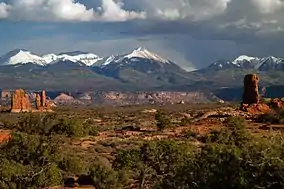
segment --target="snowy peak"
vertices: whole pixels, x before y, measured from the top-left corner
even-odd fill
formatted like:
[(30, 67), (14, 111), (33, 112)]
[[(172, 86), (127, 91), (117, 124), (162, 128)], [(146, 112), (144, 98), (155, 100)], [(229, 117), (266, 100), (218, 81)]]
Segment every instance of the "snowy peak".
[(169, 61), (163, 58), (156, 54), (149, 51), (145, 48), (144, 47), (140, 47), (136, 49), (129, 54), (125, 55), (124, 58), (129, 58), (127, 59), (136, 58), (141, 58), (154, 60), (164, 63), (169, 63)]
[(26, 50), (18, 49), (10, 52), (1, 57), (0, 58), (0, 65), (7, 65), (24, 64), (31, 63), (36, 64), (41, 66), (45, 66), (49, 64), (53, 64), (62, 61), (70, 61), (76, 63), (82, 63), (88, 66), (92, 66), (94, 64), (98, 61), (103, 59), (103, 58), (91, 53), (85, 53), (77, 51), (68, 53), (55, 54), (53, 53), (41, 56), (33, 54), (32, 52)]
[(240, 56), (233, 61), (232, 63), (238, 65), (236, 64), (243, 63), (245, 61), (249, 62), (253, 60), (257, 60), (259, 59), (255, 57), (245, 56), (247, 55), (242, 55)]
[(0, 65), (8, 65), (23, 64), (32, 63), (37, 64), (42, 66), (45, 65), (45, 62), (41, 57), (34, 54), (29, 51), (24, 50), (20, 49), (18, 49), (13, 51), (12, 51), (1, 57), (0, 58)]
[(88, 66), (92, 66), (93, 65), (100, 60), (104, 59), (103, 58), (91, 53), (85, 53), (81, 54), (77, 53), (62, 53), (58, 55), (52, 54), (47, 55), (43, 56), (44, 60), (49, 64), (55, 63), (61, 61), (70, 61), (75, 63), (79, 62), (83, 63)]
[(18, 49), (10, 52), (1, 57), (0, 58), (0, 65), (10, 65), (31, 63), (42, 66), (46, 66), (60, 62), (70, 62), (77, 63), (81, 65), (101, 67), (104, 67), (110, 64), (117, 64), (122, 65), (134, 63), (132, 64), (140, 64), (143, 66), (142, 62), (155, 62), (159, 64), (173, 64), (168, 60), (163, 58), (155, 53), (151, 52), (144, 47), (140, 47), (127, 54), (119, 55), (113, 55), (106, 57), (102, 57), (92, 53), (78, 51), (59, 53), (60, 54), (52, 53), (41, 56), (34, 54), (31, 52), (26, 50)]
[(245, 55), (241, 55), (232, 61), (219, 61), (215, 62), (209, 66), (217, 69), (228, 69), (232, 68), (249, 69), (253, 69), (261, 71), (279, 70), (282, 70), (282, 66), (284, 69), (284, 59), (275, 57), (272, 56), (259, 58), (260, 57), (253, 57)]
[(263, 63), (268, 61), (273, 63), (280, 64), (278, 63), (283, 63), (283, 59), (282, 58), (278, 58), (273, 56), (269, 56), (269, 57), (262, 58), (260, 61)]

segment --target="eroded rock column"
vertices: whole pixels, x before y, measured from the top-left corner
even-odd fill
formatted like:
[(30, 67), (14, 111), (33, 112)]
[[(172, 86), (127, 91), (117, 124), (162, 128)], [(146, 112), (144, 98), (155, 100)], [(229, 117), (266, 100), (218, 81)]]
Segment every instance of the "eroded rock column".
[(27, 112), (31, 110), (31, 104), (29, 100), (29, 98), (27, 94), (25, 94), (25, 91), (21, 89), (16, 89), (12, 97), (12, 99), (11, 106), (12, 104), (11, 112)]
[(260, 100), (258, 89), (259, 79), (258, 75), (254, 74), (249, 74), (245, 76), (244, 81), (244, 89), (242, 105), (243, 104), (249, 105), (254, 104), (258, 104)]

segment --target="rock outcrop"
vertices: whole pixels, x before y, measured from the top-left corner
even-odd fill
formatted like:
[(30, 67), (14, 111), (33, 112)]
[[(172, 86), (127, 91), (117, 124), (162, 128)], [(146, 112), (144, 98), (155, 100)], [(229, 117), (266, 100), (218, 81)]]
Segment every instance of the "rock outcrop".
[(51, 109), (51, 105), (50, 103), (46, 101), (46, 95), (44, 90), (41, 94), (41, 95), (37, 93), (34, 94), (35, 106), (34, 108), (32, 105), (29, 95), (25, 93), (25, 91), (21, 89), (18, 89), (14, 91), (11, 102), (11, 112), (17, 113), (24, 112), (33, 112), (42, 111), (40, 112), (52, 111)]
[(244, 85), (243, 102), (241, 103), (250, 105), (253, 104), (258, 104), (260, 99), (258, 89), (259, 78), (258, 75), (254, 74), (249, 74), (245, 76), (244, 81)]
[(255, 74), (249, 74), (245, 76), (244, 81), (244, 87), (243, 100), (241, 106), (241, 110), (242, 110), (251, 114), (254, 115), (262, 114), (271, 111), (270, 107), (266, 104), (264, 103), (260, 103), (260, 97), (258, 89), (259, 80), (259, 76)]
[(32, 107), (28, 96), (25, 92), (24, 90), (20, 89), (17, 90), (16, 89), (12, 97), (12, 99), (11, 106), (12, 104), (11, 112), (17, 112), (15, 113), (23, 112), (27, 112), (31, 111)]
[(40, 92), (42, 93), (37, 93), (36, 96), (35, 100), (36, 102), (36, 109), (39, 111), (51, 111), (51, 109), (52, 103), (48, 101), (47, 102), (46, 92), (44, 91)]

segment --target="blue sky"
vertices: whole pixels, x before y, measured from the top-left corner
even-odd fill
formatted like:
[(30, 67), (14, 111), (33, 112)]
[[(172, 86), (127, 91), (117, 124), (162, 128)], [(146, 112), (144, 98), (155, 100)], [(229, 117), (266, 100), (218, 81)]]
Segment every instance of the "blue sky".
[(129, 52), (137, 47), (142, 46), (167, 58), (186, 68), (200, 68), (220, 59), (231, 59), (241, 54), (256, 56), (265, 56), (270, 55), (284, 57), (283, 39), (284, 25), (284, 2), (280, 0), (154, 0), (44, 0), (0, 0), (0, 55), (14, 49), (23, 48), (41, 54), (53, 52), (63, 52), (77, 50), (92, 52), (104, 56)]

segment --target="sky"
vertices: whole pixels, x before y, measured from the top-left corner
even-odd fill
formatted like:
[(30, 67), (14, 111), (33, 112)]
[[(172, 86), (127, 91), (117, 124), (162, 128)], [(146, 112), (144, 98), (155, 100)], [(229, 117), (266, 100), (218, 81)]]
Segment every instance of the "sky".
[(284, 57), (284, 0), (0, 0), (0, 54), (2, 55), (14, 49), (27, 49), (37, 54), (58, 53), (78, 50), (92, 52), (101, 56), (126, 53), (141, 46), (166, 58), (189, 70), (193, 68), (198, 69), (207, 66), (215, 61), (223, 59), (233, 59), (240, 55), (259, 56), (269, 56)]

